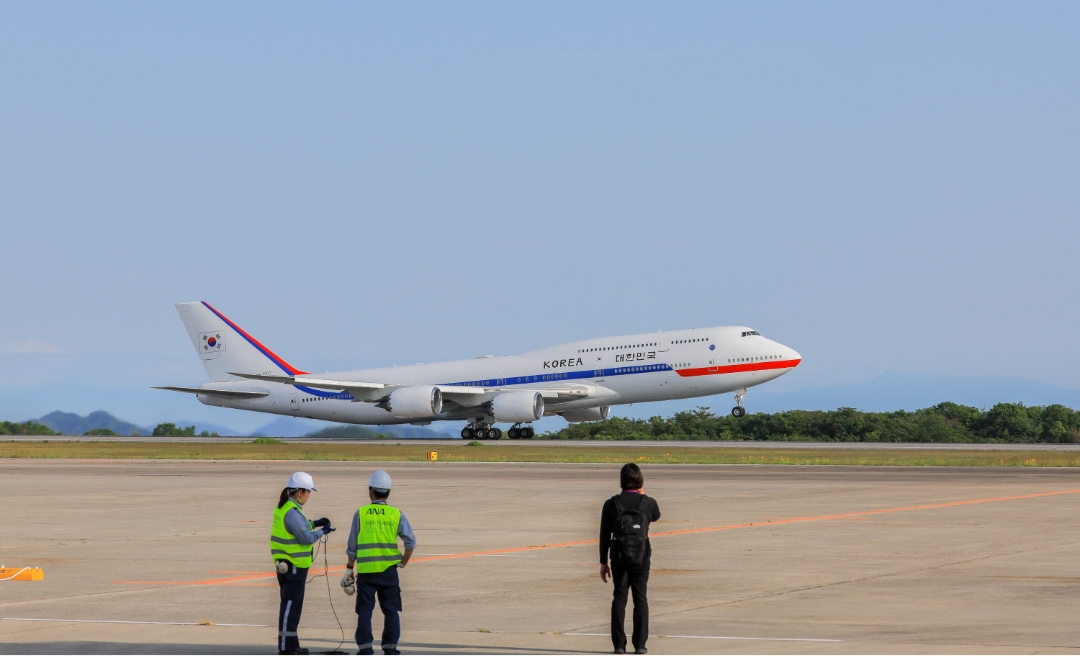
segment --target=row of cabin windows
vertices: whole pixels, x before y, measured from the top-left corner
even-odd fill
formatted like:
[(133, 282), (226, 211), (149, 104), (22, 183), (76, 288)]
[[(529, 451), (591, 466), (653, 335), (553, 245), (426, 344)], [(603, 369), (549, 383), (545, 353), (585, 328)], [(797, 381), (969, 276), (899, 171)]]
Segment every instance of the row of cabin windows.
[[(618, 350), (633, 348), (654, 347), (658, 345), (657, 343), (645, 343), (639, 344), (610, 347), (599, 347), (584, 349), (579, 349), (578, 353)], [(710, 338), (697, 338), (699, 339), (677, 340), (673, 340), (671, 344), (678, 344), (700, 342), (708, 342)]]
[(325, 400), (338, 399), (344, 399), (346, 394), (336, 394), (329, 397), (314, 397), (302, 398), (300, 402), (309, 402)]
[(772, 360), (777, 360), (783, 357), (779, 355), (770, 355), (768, 356), (760, 356), (748, 358), (738, 358), (728, 359), (728, 363), (735, 363), (754, 362)]
[(577, 353), (594, 352), (616, 350), (621, 350), (633, 348), (640, 348), (657, 346), (657, 343), (645, 343), (641, 344), (638, 344), (610, 347), (600, 347), (584, 349), (579, 349)]

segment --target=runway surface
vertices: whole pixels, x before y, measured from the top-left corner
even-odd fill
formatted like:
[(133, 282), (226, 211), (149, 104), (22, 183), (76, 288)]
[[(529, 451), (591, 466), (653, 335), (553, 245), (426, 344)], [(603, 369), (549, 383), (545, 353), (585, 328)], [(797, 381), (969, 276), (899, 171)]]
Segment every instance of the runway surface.
[[(966, 443), (839, 442), (765, 441), (713, 441), (637, 440), (631, 441), (599, 440), (516, 440), (504, 439), (497, 441), (489, 441), (484, 444), (528, 446), (593, 447), (640, 447), (669, 448), (683, 446), (702, 448), (824, 449), (915, 450), (958, 450), (1051, 451), (1080, 451), (1080, 444), (1034, 443), (1014, 444)], [(97, 437), (81, 436), (1, 436), (0, 441), (27, 442), (52, 442), (75, 441), (169, 443), (250, 443), (255, 437), (149, 437), (127, 436)], [(365, 439), (343, 438), (324, 439), (302, 438), (276, 438), (288, 443), (323, 444), (381, 444), (401, 442), (439, 446), (458, 444), (465, 442), (457, 438), (435, 439), (390, 438), (383, 439)]]
[[(1080, 652), (1080, 472), (1070, 469), (897, 468), (652, 465), (645, 467), (646, 492), (658, 499), (664, 517), (653, 526), (650, 653)], [(343, 527), (366, 495), (366, 479), (377, 463), (0, 460), (0, 493), (5, 498), (0, 565), (43, 567), (43, 582), (0, 582), (0, 653), (274, 653), (277, 591), (268, 557), (269, 518), (283, 482), (296, 468), (311, 472), (319, 489), (308, 505), (309, 517), (327, 516)], [(611, 587), (598, 579), (596, 536), (600, 505), (617, 490), (618, 465), (388, 463), (396, 487), (391, 500), (409, 516), (420, 542), (416, 561), (401, 572), (405, 608), (402, 644), (404, 652), (551, 653), (610, 652), (607, 630)], [(324, 577), (310, 582), (300, 631), (301, 643), (315, 651), (335, 649), (342, 638), (328, 600)], [(330, 538), (331, 592), (350, 652), (356, 614), (338, 587), (347, 530)]]

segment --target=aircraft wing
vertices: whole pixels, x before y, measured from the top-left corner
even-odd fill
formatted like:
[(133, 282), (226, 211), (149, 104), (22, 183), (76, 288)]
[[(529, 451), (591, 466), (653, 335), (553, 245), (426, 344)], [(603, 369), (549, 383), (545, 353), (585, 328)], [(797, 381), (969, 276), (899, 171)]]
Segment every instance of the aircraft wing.
[[(331, 380), (301, 376), (281, 376), (228, 372), (232, 375), (249, 379), (337, 391), (346, 391), (359, 400), (375, 400), (379, 391), (389, 392), (407, 385), (385, 383)], [(535, 387), (488, 387), (457, 385), (436, 385), (444, 396), (453, 400), (456, 396), (468, 406), (468, 398), (487, 394), (516, 391), (539, 391), (547, 402), (557, 403), (584, 398), (590, 394), (585, 386), (571, 386), (556, 388), (539, 386)]]
[(250, 374), (235, 372), (228, 372), (229, 374), (248, 379), (311, 387), (319, 389), (343, 390), (350, 389), (376, 390), (391, 387), (399, 387), (399, 385), (353, 381), (338, 381), (300, 376), (280, 376), (256, 374)]
[(336, 392), (346, 392), (356, 401), (364, 401), (371, 402), (379, 400), (394, 389), (402, 387), (401, 385), (356, 381), (343, 381), (314, 378), (303, 376), (279, 376), (233, 372), (228, 372), (232, 375), (244, 378), (326, 390)]
[(234, 399), (252, 399), (265, 397), (270, 394), (267, 392), (262, 392), (231, 390), (222, 390), (193, 387), (167, 386), (155, 386), (154, 389), (158, 389), (210, 396), (215, 396)]

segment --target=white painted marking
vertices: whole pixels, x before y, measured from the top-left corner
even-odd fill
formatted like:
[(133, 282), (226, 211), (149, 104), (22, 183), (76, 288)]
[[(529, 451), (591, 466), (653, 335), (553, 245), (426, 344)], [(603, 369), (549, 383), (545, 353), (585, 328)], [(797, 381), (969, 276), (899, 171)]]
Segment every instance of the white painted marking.
[[(120, 624), (161, 625), (198, 626), (205, 624), (197, 622), (180, 622), (146, 621), (103, 620), (62, 619), (42, 618), (26, 618), (4, 617), (0, 620), (7, 621), (33, 621), (48, 622), (71, 623), (87, 623)], [(213, 623), (208, 626), (249, 627), (265, 627), (269, 629), (270, 625), (252, 624), (223, 623)]]
[[(710, 636), (678, 635), (650, 634), (650, 638), (669, 638), (692, 639), (738, 640), (759, 641), (789, 641), (812, 642), (840, 642), (843, 640), (834, 639), (792, 638), (743, 637), (733, 636)], [(568, 632), (561, 635), (584, 636), (610, 637), (610, 633), (586, 633)]]

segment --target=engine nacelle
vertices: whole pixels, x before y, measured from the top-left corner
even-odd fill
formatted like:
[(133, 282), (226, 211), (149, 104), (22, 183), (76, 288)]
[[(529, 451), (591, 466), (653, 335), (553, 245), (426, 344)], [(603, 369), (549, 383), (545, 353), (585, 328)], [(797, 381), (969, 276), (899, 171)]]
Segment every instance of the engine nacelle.
[(429, 418), (440, 414), (442, 410), (442, 392), (435, 386), (416, 386), (398, 389), (392, 392), (385, 407), (394, 416), (402, 418)]
[(599, 421), (606, 419), (608, 417), (610, 406), (601, 406), (597, 407), (578, 409), (564, 411), (559, 413), (563, 418), (572, 423)]
[(544, 401), (541, 393), (535, 392), (520, 391), (500, 394), (493, 398), (491, 404), (492, 414), (497, 421), (504, 422), (531, 422), (540, 419), (544, 413)]

